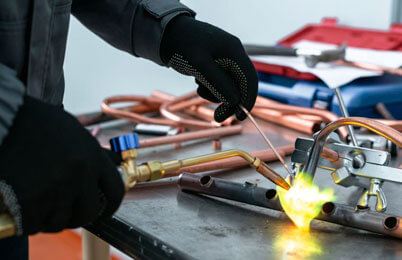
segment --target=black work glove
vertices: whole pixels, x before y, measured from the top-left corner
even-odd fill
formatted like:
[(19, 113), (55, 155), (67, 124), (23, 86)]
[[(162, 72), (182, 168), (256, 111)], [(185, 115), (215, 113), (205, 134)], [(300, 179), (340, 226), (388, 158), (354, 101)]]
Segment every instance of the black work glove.
[(215, 120), (220, 123), (235, 113), (239, 120), (244, 120), (247, 116), (239, 109), (239, 104), (243, 105), (249, 112), (255, 104), (258, 88), (258, 81), (256, 72), (239, 39), (232, 35), (220, 29), (209, 24), (198, 21), (191, 17), (184, 15), (180, 15), (171, 20), (166, 27), (162, 40), (160, 52), (162, 61), (168, 66), (185, 75), (194, 76), (199, 87), (197, 91), (200, 96), (210, 101), (217, 103), (223, 102), (215, 111)]
[(47, 104), (32, 98), (26, 97), (25, 102), (17, 114), (14, 123), (0, 148), (0, 192), (9, 212), (13, 215), (17, 228), (17, 235), (28, 235), (40, 232), (57, 232), (65, 228), (75, 228), (89, 223), (100, 218), (111, 216), (117, 209), (121, 202), (124, 194), (124, 185), (113, 161), (90, 134), (75, 118), (59, 107)]

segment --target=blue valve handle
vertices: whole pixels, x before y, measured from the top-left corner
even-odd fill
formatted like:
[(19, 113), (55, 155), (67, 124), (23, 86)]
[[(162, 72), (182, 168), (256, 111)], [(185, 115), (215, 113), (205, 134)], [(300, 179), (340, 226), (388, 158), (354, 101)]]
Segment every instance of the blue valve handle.
[(110, 144), (111, 148), (114, 152), (119, 153), (129, 150), (138, 148), (140, 147), (138, 134), (136, 133), (132, 133), (120, 136), (110, 139)]

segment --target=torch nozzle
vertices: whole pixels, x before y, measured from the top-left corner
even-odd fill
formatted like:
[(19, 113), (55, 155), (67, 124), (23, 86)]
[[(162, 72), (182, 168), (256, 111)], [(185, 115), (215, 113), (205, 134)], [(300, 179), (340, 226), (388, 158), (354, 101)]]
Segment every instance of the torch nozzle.
[(267, 178), (277, 185), (286, 190), (289, 190), (291, 187), (287, 181), (281, 176), (277, 173), (272, 170), (263, 162), (261, 162), (261, 163), (257, 168), (256, 170), (265, 177)]

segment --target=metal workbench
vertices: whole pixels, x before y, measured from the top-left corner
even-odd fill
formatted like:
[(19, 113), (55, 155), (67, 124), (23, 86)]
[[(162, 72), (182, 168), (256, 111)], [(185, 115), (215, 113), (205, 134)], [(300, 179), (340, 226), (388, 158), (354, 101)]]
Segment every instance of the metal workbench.
[[(314, 221), (310, 232), (301, 232), (281, 213), (275, 211), (226, 200), (181, 192), (175, 184), (149, 188), (138, 187), (129, 192), (117, 213), (112, 218), (87, 228), (93, 233), (132, 257), (140, 259), (293, 259), (402, 259), (402, 241), (380, 235), (319, 221)], [(178, 159), (213, 152), (211, 141), (204, 141), (195, 143), (189, 143), (176, 150), (171, 146), (166, 146), (139, 150), (139, 161)], [(266, 145), (251, 125), (247, 125), (242, 135), (223, 138), (223, 149), (239, 148), (249, 151), (265, 149)], [(314, 181), (323, 187), (334, 186), (339, 203), (356, 203), (358, 189), (353, 188), (344, 188), (334, 185), (327, 171), (319, 170)], [(215, 176), (239, 182), (249, 181), (268, 188), (274, 186), (249, 167), (238, 170), (221, 172)], [(275, 145), (294, 143), (295, 138), (301, 134), (272, 124), (261, 123)], [(393, 184), (384, 184), (384, 190), (389, 201), (388, 213), (402, 216), (400, 187)], [(110, 137), (129, 132), (133, 128), (129, 125), (125, 124), (102, 130), (100, 139), (103, 143)], [(278, 162), (269, 164), (284, 176), (285, 171)]]

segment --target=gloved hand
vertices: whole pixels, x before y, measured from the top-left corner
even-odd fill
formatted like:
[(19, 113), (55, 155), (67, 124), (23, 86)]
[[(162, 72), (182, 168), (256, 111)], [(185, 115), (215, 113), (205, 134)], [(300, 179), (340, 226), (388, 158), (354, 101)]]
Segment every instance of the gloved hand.
[(40, 232), (56, 232), (66, 228), (75, 228), (89, 223), (99, 218), (111, 216), (117, 209), (121, 202), (124, 194), (124, 185), (114, 163), (87, 130), (83, 128), (75, 118), (59, 107), (49, 105), (35, 99), (26, 97), (24, 104), (19, 110), (8, 135), (0, 147), (0, 192), (8, 209), (15, 219), (18, 235), (28, 235)]
[(218, 103), (223, 102), (216, 110), (214, 115), (217, 122), (221, 122), (235, 113), (239, 120), (243, 120), (247, 117), (244, 112), (240, 110), (239, 104), (242, 104), (246, 109), (250, 111), (255, 103), (258, 87), (258, 81), (256, 72), (239, 39), (232, 35), (220, 29), (209, 24), (198, 21), (191, 17), (184, 15), (179, 15), (171, 20), (166, 27), (162, 40), (160, 52), (162, 61), (168, 66), (185, 75), (194, 76), (199, 87), (197, 91), (200, 96), (210, 101)]

